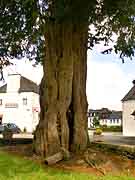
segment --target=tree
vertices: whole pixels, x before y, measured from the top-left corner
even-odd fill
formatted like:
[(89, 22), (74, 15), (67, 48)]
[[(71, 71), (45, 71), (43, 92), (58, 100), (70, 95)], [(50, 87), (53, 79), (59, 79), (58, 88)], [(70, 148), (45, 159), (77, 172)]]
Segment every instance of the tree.
[[(36, 59), (36, 63), (40, 61), (43, 65), (44, 73), (40, 88), (40, 103), (41, 107), (40, 120), (36, 130), (35, 141), (35, 149), (37, 153), (45, 157), (57, 153), (62, 147), (75, 152), (79, 150), (84, 150), (87, 146), (88, 141), (87, 126), (87, 109), (86, 86), (87, 64), (87, 48), (93, 49), (91, 48), (102, 40), (106, 46), (111, 40), (114, 33), (118, 36), (114, 46), (104, 51), (103, 53), (108, 53), (114, 50), (116, 54), (119, 53), (122, 60), (124, 61), (124, 57), (128, 57), (132, 58), (134, 55), (135, 40), (134, 42), (135, 32), (135, 0), (128, 0), (123, 2), (123, 0), (84, 0), (83, 2), (80, 0), (35, 0), (0, 0), (0, 58), (6, 60), (11, 59), (15, 57), (19, 59), (24, 56), (28, 57), (30, 59)], [(95, 29), (91, 29), (92, 25)]]
[(99, 117), (98, 116), (94, 116), (93, 121), (93, 127), (99, 127), (100, 125)]

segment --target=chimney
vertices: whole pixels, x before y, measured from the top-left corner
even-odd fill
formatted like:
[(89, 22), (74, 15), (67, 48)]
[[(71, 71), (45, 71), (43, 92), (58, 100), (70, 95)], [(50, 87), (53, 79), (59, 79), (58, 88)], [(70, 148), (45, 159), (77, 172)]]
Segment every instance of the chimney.
[(8, 74), (7, 83), (7, 92), (18, 92), (20, 87), (20, 83), (21, 75), (19, 74)]

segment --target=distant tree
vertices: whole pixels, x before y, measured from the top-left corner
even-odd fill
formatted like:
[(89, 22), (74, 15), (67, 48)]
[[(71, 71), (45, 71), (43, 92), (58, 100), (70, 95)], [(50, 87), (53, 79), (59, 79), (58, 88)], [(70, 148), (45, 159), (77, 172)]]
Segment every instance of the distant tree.
[(100, 122), (98, 117), (96, 116), (94, 116), (93, 121), (93, 127), (97, 127), (100, 126)]
[(37, 62), (42, 62), (44, 71), (44, 75), (41, 83), (40, 92), (40, 101), (41, 109), (40, 120), (35, 133), (35, 149), (37, 153), (45, 157), (58, 152), (62, 147), (68, 150), (76, 151), (83, 150), (87, 147), (88, 140), (87, 127), (87, 108), (86, 87), (87, 65), (87, 48), (91, 49), (102, 40), (106, 47), (112, 39), (113, 33), (118, 37), (113, 47), (106, 49), (103, 53), (107, 54), (114, 50), (116, 54), (119, 53), (122, 60), (124, 61), (124, 57), (128, 57), (132, 58), (134, 56), (135, 40), (135, 0), (82, 0), (0, 0), (0, 59), (8, 60), (15, 57), (19, 59), (24, 56), (30, 59), (36, 59)]

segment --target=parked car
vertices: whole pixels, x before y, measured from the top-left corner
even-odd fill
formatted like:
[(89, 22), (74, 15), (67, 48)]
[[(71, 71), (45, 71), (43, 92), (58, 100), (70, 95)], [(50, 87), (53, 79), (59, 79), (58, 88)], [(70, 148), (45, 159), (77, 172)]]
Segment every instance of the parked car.
[(5, 127), (11, 130), (12, 130), (13, 133), (21, 133), (21, 130), (20, 129), (16, 124), (12, 123), (4, 123), (0, 125), (0, 133), (2, 133), (4, 131)]

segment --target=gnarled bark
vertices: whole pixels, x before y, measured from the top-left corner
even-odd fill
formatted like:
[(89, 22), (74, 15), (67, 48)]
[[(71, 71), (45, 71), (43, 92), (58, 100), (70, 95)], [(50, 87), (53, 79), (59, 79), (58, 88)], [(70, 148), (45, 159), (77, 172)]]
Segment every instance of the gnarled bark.
[(77, 31), (75, 34), (75, 40), (76, 38), (74, 45), (75, 48), (74, 53), (74, 63), (73, 90), (72, 89), (73, 95), (73, 101), (74, 123), (74, 127), (73, 150), (78, 151), (76, 150), (81, 149), (82, 150), (86, 148), (88, 140), (87, 123), (87, 107), (86, 88), (86, 84), (87, 66), (87, 62), (86, 64), (87, 58), (87, 26), (83, 24), (84, 25), (80, 25), (79, 30), (77, 27)]
[(88, 139), (87, 132), (87, 110), (86, 87), (86, 78), (87, 66), (86, 62), (87, 50), (87, 24), (57, 24), (52, 22), (47, 25), (45, 36), (46, 42), (46, 57), (44, 63), (44, 76), (41, 83), (40, 92), (40, 102), (41, 108), (40, 119), (39, 124), (36, 130), (35, 147), (36, 152), (41, 155), (45, 157), (50, 156), (59, 152), (61, 147), (73, 151), (82, 150), (86, 148)]

